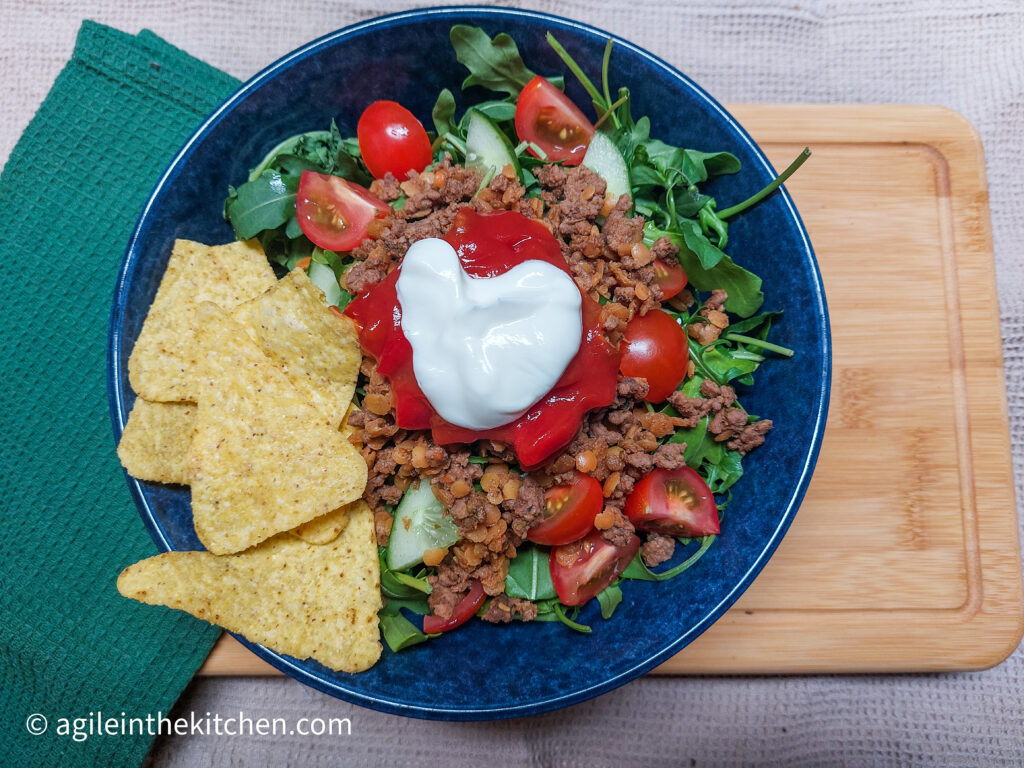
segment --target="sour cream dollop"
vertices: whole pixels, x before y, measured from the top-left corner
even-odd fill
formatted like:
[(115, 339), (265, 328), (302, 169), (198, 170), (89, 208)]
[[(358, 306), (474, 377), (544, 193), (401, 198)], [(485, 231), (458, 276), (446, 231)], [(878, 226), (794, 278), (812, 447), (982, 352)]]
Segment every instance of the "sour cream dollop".
[(472, 430), (486, 430), (513, 422), (553, 388), (579, 350), (582, 336), (581, 293), (570, 276), (550, 263), (538, 260), (526, 260), (502, 274), (487, 278), (472, 277), (463, 269), (455, 249), (445, 240), (430, 238), (413, 243), (404, 257), (396, 286), (401, 312), (401, 329), (412, 347), (413, 369), (418, 385), (439, 415), (452, 424)]

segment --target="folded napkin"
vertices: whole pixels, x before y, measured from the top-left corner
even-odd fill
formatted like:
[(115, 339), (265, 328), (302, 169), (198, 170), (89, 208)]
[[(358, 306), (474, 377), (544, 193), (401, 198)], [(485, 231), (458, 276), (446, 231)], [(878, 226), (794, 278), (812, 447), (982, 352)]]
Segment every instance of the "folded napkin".
[[(81, 28), (73, 55), (12, 154), (0, 179), (0, 281), (4, 293), (0, 350), (4, 411), (0, 446), (2, 559), (0, 569), (0, 710), (4, 765), (139, 765), (153, 740), (149, 734), (101, 735), (97, 714), (121, 720), (166, 714), (210, 650), (219, 630), (178, 612), (150, 607), (119, 597), (114, 583), (121, 568), (156, 552), (130, 498), (114, 449), (106, 392), (106, 354), (109, 310), (118, 268), (137, 215), (166, 164), (199, 122), (239, 84), (146, 31), (134, 37), (88, 21)], [(32, 714), (47, 717), (47, 732), (35, 736), (43, 722)], [(77, 728), (84, 739), (58, 733)]]

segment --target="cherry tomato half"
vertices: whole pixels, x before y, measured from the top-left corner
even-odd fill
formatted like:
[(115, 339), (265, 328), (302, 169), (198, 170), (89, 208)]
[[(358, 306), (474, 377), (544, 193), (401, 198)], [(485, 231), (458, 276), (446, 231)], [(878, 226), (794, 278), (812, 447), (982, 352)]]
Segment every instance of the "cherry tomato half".
[(719, 533), (720, 525), (717, 507), (710, 489), (696, 471), (688, 466), (675, 470), (655, 469), (638, 482), (626, 500), (625, 512), (636, 528), (671, 536), (698, 537)]
[(421, 172), (432, 160), (431, 143), (424, 127), (411, 112), (396, 102), (383, 100), (371, 103), (361, 115), (357, 125), (357, 136), (361, 157), (374, 178), (383, 178), (389, 171), (402, 182), (410, 170)]
[(469, 591), (455, 607), (452, 616), (446, 619), (431, 615), (423, 616), (423, 631), (426, 635), (449, 631), (461, 625), (470, 619), (482, 605), (486, 596), (482, 584), (479, 580), (474, 580)]
[(567, 544), (581, 538), (592, 529), (594, 519), (603, 507), (603, 494), (601, 484), (591, 476), (576, 471), (574, 482), (570, 485), (558, 486), (546, 491), (544, 517), (541, 523), (528, 531), (527, 538), (532, 542), (545, 545), (558, 545)]
[(332, 251), (349, 251), (359, 245), (366, 236), (369, 223), (375, 218), (382, 216), (390, 207), (363, 187), (336, 176), (304, 171), (301, 177), (296, 202), (296, 214), (302, 232), (317, 246)]
[(655, 272), (655, 282), (661, 288), (663, 301), (671, 298), (680, 293), (687, 283), (687, 275), (677, 260), (667, 262), (657, 258), (653, 264)]
[(686, 335), (680, 325), (668, 314), (658, 309), (641, 316), (637, 315), (628, 323), (623, 338), (623, 353), (619, 368), (625, 376), (645, 378), (650, 386), (646, 401), (661, 402), (678, 387), (686, 373), (688, 361), (688, 345)]
[[(522, 90), (517, 101), (515, 113), (515, 129), (520, 140), (534, 143), (545, 152), (548, 161), (576, 165), (581, 162), (594, 131), (593, 125), (567, 96), (543, 77), (537, 75)], [(537, 154), (530, 148), (531, 154)]]
[(640, 546), (640, 539), (634, 534), (627, 545), (621, 547), (610, 543), (603, 538), (600, 531), (594, 530), (581, 540), (554, 548), (550, 557), (550, 572), (556, 593), (563, 604), (571, 606), (581, 605), (602, 591), (629, 565)]

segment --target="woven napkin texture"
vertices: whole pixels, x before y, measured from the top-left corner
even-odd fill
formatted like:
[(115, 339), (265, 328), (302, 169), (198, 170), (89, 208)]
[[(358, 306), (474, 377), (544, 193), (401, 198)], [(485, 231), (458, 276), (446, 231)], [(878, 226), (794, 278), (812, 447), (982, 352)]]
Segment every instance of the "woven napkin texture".
[[(4, 409), (0, 448), (3, 564), (0, 568), (0, 700), (5, 765), (139, 765), (150, 745), (151, 736), (90, 737), (82, 741), (59, 737), (57, 718), (167, 712), (208, 652), (219, 631), (182, 613), (148, 607), (120, 597), (113, 584), (121, 568), (157, 551), (137, 516), (114, 452), (106, 394), (106, 345), (109, 309), (118, 268), (133, 224), (152, 186), (175, 151), (203, 117), (237, 86), (237, 81), (189, 57), (148, 32), (134, 37), (88, 22), (81, 28), (74, 54), (11, 155), (0, 179), (0, 209), (6, 213), (0, 231), (0, 281), (4, 294), (0, 353)], [(46, 734), (26, 738), (26, 717), (39, 712), (51, 719)]]

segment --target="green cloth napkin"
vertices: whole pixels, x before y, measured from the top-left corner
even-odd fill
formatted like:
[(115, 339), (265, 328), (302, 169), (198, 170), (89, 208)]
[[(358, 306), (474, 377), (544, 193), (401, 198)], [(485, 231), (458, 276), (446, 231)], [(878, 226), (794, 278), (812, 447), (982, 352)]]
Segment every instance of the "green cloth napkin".
[[(108, 316), (118, 268), (139, 211), (170, 158), (203, 118), (237, 87), (239, 82), (191, 57), (146, 31), (135, 37), (88, 21), (80, 29), (74, 54), (14, 150), (0, 178), (0, 283), (3, 287), (2, 377), (4, 412), (0, 444), (2, 560), (0, 574), (0, 712), (4, 765), (139, 765), (154, 739), (148, 735), (98, 735), (95, 721), (83, 741), (58, 733), (61, 718), (165, 716), (210, 650), (219, 630), (181, 613), (142, 605), (119, 596), (114, 585), (120, 569), (157, 552), (136, 512), (115, 454), (106, 393)], [(49, 720), (45, 734), (32, 736), (27, 718), (37, 713)]]

